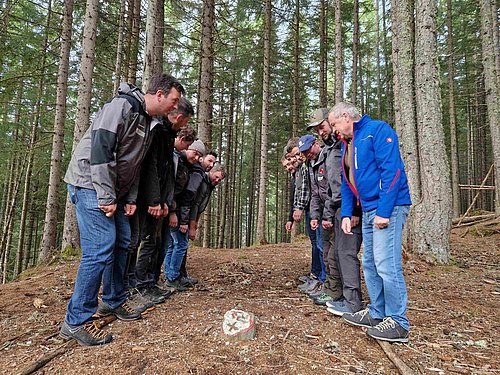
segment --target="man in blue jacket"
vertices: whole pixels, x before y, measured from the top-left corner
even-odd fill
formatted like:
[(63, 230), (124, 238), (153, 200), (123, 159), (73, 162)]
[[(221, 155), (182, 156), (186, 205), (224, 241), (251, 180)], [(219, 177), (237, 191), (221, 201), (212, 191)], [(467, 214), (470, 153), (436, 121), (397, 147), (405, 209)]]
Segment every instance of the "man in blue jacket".
[(362, 228), (364, 248), (363, 255), (363, 269), (370, 301), (367, 309), (351, 314), (343, 314), (344, 320), (353, 325), (368, 327), (367, 334), (376, 339), (394, 342), (408, 342), (409, 324), (407, 316), (407, 292), (402, 267), (402, 230), (411, 206), (408, 183), (400, 153), (397, 134), (386, 122), (371, 119), (367, 114), (361, 117), (355, 106), (349, 103), (342, 102), (335, 105), (329, 113), (329, 124), (343, 137), (343, 179), (341, 188), (342, 200), (342, 230), (347, 234), (351, 234), (351, 216), (356, 201), (360, 201), (363, 213)]

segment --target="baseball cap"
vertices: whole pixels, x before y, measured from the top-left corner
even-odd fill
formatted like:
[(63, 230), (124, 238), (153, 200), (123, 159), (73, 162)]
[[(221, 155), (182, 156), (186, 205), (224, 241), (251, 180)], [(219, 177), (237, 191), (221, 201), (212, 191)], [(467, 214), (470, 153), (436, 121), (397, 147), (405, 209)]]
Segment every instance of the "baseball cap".
[(316, 140), (316, 138), (312, 135), (308, 134), (303, 136), (299, 139), (299, 145), (298, 143), (299, 149), (299, 151), (303, 153), (310, 149), (312, 145)]
[(307, 125), (307, 130), (310, 130), (316, 126), (320, 124), (325, 120), (327, 119), (329, 112), (330, 111), (326, 108), (319, 108), (314, 111), (309, 121), (309, 125)]
[(201, 140), (195, 140), (188, 148), (188, 150), (193, 150), (198, 152), (203, 156), (205, 155), (206, 151), (205, 146)]

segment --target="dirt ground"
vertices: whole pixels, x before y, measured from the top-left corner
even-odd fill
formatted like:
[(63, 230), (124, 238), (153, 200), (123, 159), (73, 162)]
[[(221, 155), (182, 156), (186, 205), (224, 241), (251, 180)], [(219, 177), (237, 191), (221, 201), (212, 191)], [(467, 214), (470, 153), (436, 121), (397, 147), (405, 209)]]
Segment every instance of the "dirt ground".
[[(376, 342), (368, 337), (362, 329), (347, 325), (321, 307), (314, 305), (309, 298), (297, 290), (297, 277), (308, 272), (310, 260), (310, 249), (306, 240), (296, 244), (285, 244), (234, 250), (190, 249), (188, 270), (202, 281), (193, 291), (177, 294), (136, 322), (115, 321), (105, 328), (113, 333), (114, 341), (107, 346), (95, 348), (74, 347), (55, 358), (37, 372), (41, 374), (326, 374), (341, 373), (398, 374), (397, 370)], [(434, 374), (483, 374), (500, 373), (499, 336), (500, 320), (499, 297), (500, 231), (485, 237), (462, 230), (453, 232), (452, 247), (453, 262), (446, 266), (433, 266), (411, 255), (404, 267), (409, 293), (409, 318), (412, 325), (409, 344), (391, 346), (395, 353), (417, 373)], [(70, 259), (35, 271), (21, 280), (0, 286), (0, 374), (15, 374), (64, 343), (56, 334), (72, 291), (78, 259)], [(243, 342), (228, 342), (221, 335), (223, 314), (234, 307), (255, 313), (257, 332), (255, 340)]]

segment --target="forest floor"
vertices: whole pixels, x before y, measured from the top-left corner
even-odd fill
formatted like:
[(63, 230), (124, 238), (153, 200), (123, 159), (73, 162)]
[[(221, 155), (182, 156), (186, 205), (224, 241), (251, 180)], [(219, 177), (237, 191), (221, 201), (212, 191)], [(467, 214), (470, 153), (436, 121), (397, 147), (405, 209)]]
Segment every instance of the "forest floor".
[[(321, 307), (314, 305), (309, 298), (297, 290), (297, 277), (308, 272), (310, 260), (309, 243), (304, 242), (239, 249), (214, 250), (194, 247), (190, 249), (188, 265), (191, 275), (200, 278), (200, 284), (192, 291), (177, 294), (136, 322), (114, 321), (105, 328), (113, 333), (114, 341), (105, 347), (89, 348), (74, 345), (44, 366), (38, 373), (43, 374), (325, 374), (345, 373), (398, 374), (397, 370), (376, 341), (368, 337), (362, 329), (347, 325)], [(399, 358), (417, 373), (434, 374), (487, 374), (500, 373), (500, 304), (500, 224), (487, 234), (475, 229), (454, 230), (452, 238), (452, 262), (445, 266), (431, 265), (413, 255), (405, 264), (405, 273), (409, 294), (408, 316), (412, 325), (409, 344), (393, 344), (392, 348)], [(57, 335), (70, 296), (78, 264), (78, 258), (71, 258), (34, 271), (20, 280), (0, 287), (0, 374), (15, 374), (64, 343)], [(224, 312), (236, 307), (256, 315), (256, 339), (251, 341), (229, 342), (222, 337), (221, 330)]]

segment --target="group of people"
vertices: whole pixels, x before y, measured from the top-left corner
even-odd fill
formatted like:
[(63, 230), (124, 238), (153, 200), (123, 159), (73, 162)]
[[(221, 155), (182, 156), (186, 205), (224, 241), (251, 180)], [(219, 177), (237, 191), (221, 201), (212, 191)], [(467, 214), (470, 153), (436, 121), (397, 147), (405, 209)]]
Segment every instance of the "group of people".
[[(343, 318), (346, 323), (367, 328), (367, 334), (373, 338), (393, 342), (408, 342), (409, 326), (407, 315), (407, 292), (402, 267), (402, 238), (403, 226), (409, 213), (411, 202), (406, 174), (400, 153), (397, 134), (386, 122), (371, 119), (369, 115), (362, 116), (356, 107), (350, 103), (340, 102), (331, 109), (321, 108), (314, 112), (306, 129), (315, 132), (320, 139), (311, 134), (293, 138), (287, 142), (281, 164), (291, 175), (291, 189), (290, 214), (285, 227), (290, 231), (295, 222), (299, 222), (304, 213), (312, 248), (311, 272), (299, 278), (302, 283), (298, 288), (310, 296), (316, 304), (326, 306), (328, 311)], [(363, 307), (361, 284), (360, 264), (358, 255), (363, 243), (363, 273), (370, 301), (367, 307)]]
[(112, 341), (112, 335), (100, 329), (95, 319), (114, 314), (119, 320), (130, 321), (139, 319), (145, 311), (164, 301), (175, 291), (184, 291), (196, 284), (198, 280), (189, 276), (186, 269), (188, 240), (196, 237), (200, 216), (207, 206), (212, 192), (227, 175), (225, 167), (216, 161), (218, 153), (207, 149), (188, 122), (194, 114), (193, 105), (186, 99), (184, 88), (176, 78), (165, 73), (153, 76), (145, 93), (131, 84), (121, 83), (118, 95), (109, 100), (96, 114), (91, 125), (75, 149), (64, 179), (67, 184), (70, 199), (76, 208), (82, 254), (74, 288), (60, 332), (61, 337), (77, 340), (83, 346), (103, 345)]

